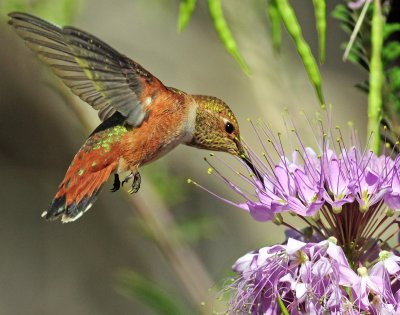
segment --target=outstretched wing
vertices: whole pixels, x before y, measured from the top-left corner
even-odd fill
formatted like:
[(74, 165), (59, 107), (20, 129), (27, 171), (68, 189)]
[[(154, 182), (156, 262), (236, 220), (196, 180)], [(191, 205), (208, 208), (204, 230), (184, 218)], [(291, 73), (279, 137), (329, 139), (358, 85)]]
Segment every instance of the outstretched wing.
[(125, 116), (129, 125), (139, 126), (146, 116), (146, 96), (152, 96), (157, 90), (165, 88), (159, 80), (153, 76), (141, 66), (92, 35), (73, 27), (58, 27), (34, 16), (23, 13), (10, 13), (9, 23), (26, 42), (29, 47), (37, 54), (40, 59), (50, 66), (56, 75), (60, 77), (63, 81), (73, 92), (99, 112), (99, 117), (103, 121), (112, 116), (116, 111)]

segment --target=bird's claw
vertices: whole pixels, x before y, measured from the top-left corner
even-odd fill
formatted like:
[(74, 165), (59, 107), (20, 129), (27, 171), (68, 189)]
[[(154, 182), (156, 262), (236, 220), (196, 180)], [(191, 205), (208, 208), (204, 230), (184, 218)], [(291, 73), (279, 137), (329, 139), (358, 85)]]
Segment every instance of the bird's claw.
[(122, 186), (130, 180), (133, 176), (133, 175), (131, 172), (129, 175), (125, 177), (125, 179), (121, 182)]
[(141, 182), (141, 177), (139, 172), (136, 172), (133, 177), (133, 180), (131, 188), (128, 192), (131, 194), (136, 193), (139, 191)]
[(114, 192), (118, 191), (121, 185), (121, 183), (119, 179), (119, 175), (118, 174), (114, 174), (114, 181), (113, 186), (110, 190), (112, 191), (110, 192)]

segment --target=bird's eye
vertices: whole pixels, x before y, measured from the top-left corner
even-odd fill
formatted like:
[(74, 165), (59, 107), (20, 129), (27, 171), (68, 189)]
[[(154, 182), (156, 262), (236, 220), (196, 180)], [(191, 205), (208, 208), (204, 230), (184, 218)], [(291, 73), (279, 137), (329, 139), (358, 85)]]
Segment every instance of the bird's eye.
[(230, 134), (234, 131), (234, 127), (230, 122), (226, 122), (225, 127), (225, 131)]

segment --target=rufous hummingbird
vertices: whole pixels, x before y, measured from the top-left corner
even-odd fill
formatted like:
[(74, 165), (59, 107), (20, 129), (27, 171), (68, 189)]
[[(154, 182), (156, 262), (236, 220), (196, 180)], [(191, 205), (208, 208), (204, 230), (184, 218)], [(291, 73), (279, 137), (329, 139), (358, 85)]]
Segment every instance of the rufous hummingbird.
[(43, 62), (50, 66), (54, 73), (79, 97), (97, 110), (102, 123), (94, 130), (75, 156), (66, 173), (51, 204), (42, 216), (47, 219), (55, 219), (62, 215), (62, 222), (69, 222), (77, 219), (92, 206), (103, 185), (113, 172), (115, 177), (112, 191), (119, 190), (121, 183), (118, 174), (128, 173), (121, 184), (133, 179), (131, 192), (137, 192), (140, 186), (139, 167), (156, 160), (180, 144), (184, 144), (199, 148), (226, 152), (243, 158), (251, 168), (251, 165), (241, 144), (238, 123), (232, 111), (223, 101), (215, 97), (189, 94), (174, 88), (168, 87), (140, 65), (92, 35), (73, 27), (59, 27), (34, 16), (23, 13), (9, 13), (9, 23)]

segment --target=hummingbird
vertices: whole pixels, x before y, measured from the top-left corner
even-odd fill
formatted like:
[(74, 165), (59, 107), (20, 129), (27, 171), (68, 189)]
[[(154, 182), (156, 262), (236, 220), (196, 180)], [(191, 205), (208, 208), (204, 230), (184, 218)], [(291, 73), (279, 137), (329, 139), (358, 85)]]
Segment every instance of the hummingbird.
[[(215, 151), (222, 151), (241, 158), (255, 171), (240, 141), (239, 125), (235, 116), (226, 103), (216, 97), (201, 95), (191, 95), (175, 88), (165, 86), (161, 81), (140, 65), (91, 34), (77, 28), (69, 26), (61, 27), (29, 14), (16, 12), (9, 14), (9, 23), (32, 51), (58, 76), (73, 93), (97, 110), (101, 123), (91, 134), (74, 157), (49, 207), (42, 215), (47, 221), (61, 217), (62, 222), (75, 221), (91, 208), (103, 186), (110, 176), (114, 173), (114, 183), (111, 190), (115, 192), (125, 183), (132, 179), (130, 193), (138, 192), (141, 180), (139, 168), (158, 159), (180, 144)], [(121, 174), (125, 174), (124, 179), (120, 180)]]

